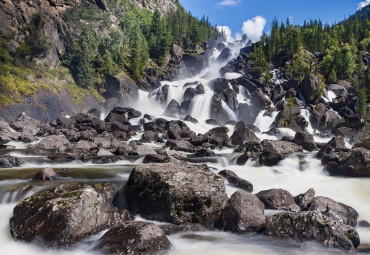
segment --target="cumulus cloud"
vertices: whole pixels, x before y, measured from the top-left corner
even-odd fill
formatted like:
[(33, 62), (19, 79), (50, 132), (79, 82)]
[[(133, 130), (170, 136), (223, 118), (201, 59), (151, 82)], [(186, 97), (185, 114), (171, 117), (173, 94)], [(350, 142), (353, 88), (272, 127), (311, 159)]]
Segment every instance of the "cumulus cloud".
[(243, 34), (247, 34), (248, 38), (255, 42), (256, 41), (258, 41), (262, 35), (266, 24), (266, 20), (264, 17), (260, 16), (257, 16), (253, 18), (244, 22), (242, 28), (242, 30)]
[(370, 4), (370, 0), (366, 0), (361, 2), (358, 4), (358, 10), (359, 10)]
[(228, 7), (235, 6), (241, 3), (241, 0), (224, 0), (222, 1), (217, 3), (217, 4), (219, 7), (228, 6)]

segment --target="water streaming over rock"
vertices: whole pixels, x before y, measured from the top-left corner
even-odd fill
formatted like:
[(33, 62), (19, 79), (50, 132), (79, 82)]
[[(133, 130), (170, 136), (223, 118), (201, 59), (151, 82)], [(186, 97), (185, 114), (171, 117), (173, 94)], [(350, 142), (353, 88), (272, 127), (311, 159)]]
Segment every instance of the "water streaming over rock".
[[(94, 248), (97, 240), (104, 232), (95, 235), (79, 243), (68, 249), (55, 250), (43, 248), (36, 243), (28, 244), (14, 241), (9, 232), (9, 221), (14, 207), (18, 201), (53, 184), (33, 182), (31, 178), (39, 169), (45, 166), (50, 166), (57, 170), (70, 169), (63, 174), (61, 182), (68, 181), (90, 182), (95, 181), (110, 181), (122, 186), (127, 180), (131, 169), (135, 166), (143, 163), (142, 158), (123, 159), (112, 164), (100, 165), (88, 162), (53, 163), (44, 156), (29, 154), (26, 146), (21, 143), (13, 143), (18, 148), (10, 154), (18, 157), (27, 162), (24, 166), (17, 168), (0, 170), (0, 254), (14, 254), (37, 255), (41, 253), (53, 255), (60, 254), (99, 254)], [(259, 166), (253, 161), (248, 160), (246, 165), (240, 167), (236, 163), (236, 159), (240, 154), (234, 153), (232, 149), (216, 150), (215, 160), (207, 164), (216, 172), (225, 169), (231, 170), (254, 185), (254, 192), (274, 188), (283, 188), (295, 195), (305, 192), (310, 188), (314, 188), (317, 195), (326, 196), (354, 207), (360, 214), (359, 220), (370, 220), (370, 191), (369, 178), (356, 179), (352, 178), (331, 177), (326, 174), (320, 161), (314, 157), (314, 153), (302, 153), (286, 158), (274, 167)], [(158, 102), (155, 95), (162, 92), (161, 87), (151, 93), (140, 91), (138, 103), (133, 107), (144, 113), (169, 120), (182, 118), (188, 114), (197, 119), (199, 123), (186, 122), (190, 129), (198, 133), (204, 133), (215, 126), (209, 125), (204, 121), (210, 118), (211, 104), (213, 95), (212, 80), (220, 77), (219, 70), (227, 61), (221, 62), (216, 60), (220, 52), (214, 50), (209, 59), (209, 67), (194, 76), (170, 82), (163, 81), (162, 86), (168, 85), (168, 94), (165, 102)], [(169, 237), (173, 247), (169, 254), (228, 254), (232, 255), (243, 254), (272, 254), (276, 255), (311, 254), (320, 254), (325, 255), (340, 254), (340, 251), (327, 249), (317, 244), (307, 243), (297, 246), (272, 240), (262, 236), (236, 235), (230, 233), (213, 231), (196, 233), (192, 232), (173, 235)], [(194, 88), (199, 84), (203, 84), (205, 93), (196, 95), (192, 98), (188, 111), (180, 113), (176, 116), (165, 116), (164, 113), (168, 103), (174, 100), (181, 104), (185, 90), (190, 87)], [(253, 124), (261, 131), (256, 133), (260, 140), (277, 138), (263, 133), (269, 131), (279, 111), (269, 112), (261, 110)], [(237, 96), (238, 103), (246, 103), (251, 106), (251, 93), (245, 88), (240, 86)], [(361, 242), (370, 245), (370, 229), (359, 228)], [(222, 101), (222, 107), (227, 113), (230, 120), (238, 121), (237, 113), (228, 106), (226, 102)], [(309, 121), (311, 112), (302, 108), (301, 114), (309, 124), (306, 130), (314, 135), (315, 131)], [(284, 80), (284, 76), (275, 69), (272, 74), (272, 79), (275, 84), (281, 84)], [(225, 79), (237, 79), (242, 75), (238, 73), (225, 73)], [(235, 191), (234, 187), (227, 185), (227, 192), (229, 196)], [(233, 50), (234, 58), (238, 55), (240, 46), (235, 46)], [(280, 129), (290, 135), (296, 133), (289, 129)], [(130, 120), (132, 124), (138, 124), (140, 118)], [(226, 125), (230, 128), (229, 135), (233, 133), (233, 125)], [(333, 100), (331, 92), (328, 100)], [(139, 134), (132, 139), (141, 138)], [(315, 140), (321, 139), (315, 135)]]

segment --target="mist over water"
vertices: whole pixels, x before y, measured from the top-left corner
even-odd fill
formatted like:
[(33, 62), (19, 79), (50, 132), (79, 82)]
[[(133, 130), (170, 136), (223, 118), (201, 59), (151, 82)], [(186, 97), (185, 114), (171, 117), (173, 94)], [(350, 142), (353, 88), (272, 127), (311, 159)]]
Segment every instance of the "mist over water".
[[(31, 178), (40, 168), (50, 166), (57, 170), (64, 168), (72, 169), (73, 174), (62, 181), (112, 181), (120, 185), (124, 185), (128, 178), (130, 170), (136, 165), (142, 164), (142, 158), (137, 159), (123, 159), (115, 163), (104, 165), (99, 165), (89, 162), (53, 163), (44, 156), (28, 154), (25, 146), (19, 143), (16, 151), (10, 154), (22, 158), (26, 163), (23, 167), (17, 168), (0, 170), (0, 254), (16, 254), (33, 255), (46, 254), (54, 255), (67, 254), (76, 255), (99, 254), (94, 248), (96, 242), (105, 232), (100, 233), (85, 240), (68, 249), (46, 249), (36, 243), (30, 244), (14, 241), (9, 232), (9, 222), (14, 206), (22, 199), (42, 189), (48, 187), (32, 182)], [(357, 210), (360, 215), (359, 220), (365, 220), (370, 221), (370, 178), (344, 178), (327, 176), (320, 161), (314, 157), (314, 153), (301, 153), (282, 160), (278, 165), (272, 167), (258, 166), (254, 161), (249, 161), (243, 166), (236, 165), (236, 159), (239, 154), (233, 153), (232, 149), (216, 150), (216, 163), (207, 163), (216, 173), (224, 169), (231, 170), (254, 185), (254, 193), (271, 188), (282, 188), (291, 192), (294, 196), (304, 192), (310, 188), (314, 188), (317, 196), (325, 196), (351, 206)], [(210, 117), (210, 104), (213, 94), (211, 80), (220, 77), (219, 70), (228, 61), (220, 62), (216, 60), (220, 53), (215, 49), (209, 59), (209, 66), (193, 77), (189, 77), (170, 82), (163, 81), (162, 86), (169, 85), (167, 102), (163, 103), (157, 102), (149, 92), (139, 91), (139, 99), (136, 105), (131, 106), (143, 113), (167, 119), (180, 119), (188, 114), (197, 119), (199, 123), (186, 122), (190, 129), (198, 133), (204, 133), (214, 127), (205, 123)], [(331, 250), (310, 242), (298, 245), (275, 241), (263, 236), (247, 235), (237, 235), (229, 233), (215, 231), (215, 232), (184, 233), (168, 236), (173, 245), (169, 254), (177, 255), (188, 254), (228, 254), (232, 255), (245, 254), (257, 255), (261, 254), (284, 255), (307, 254), (320, 254), (324, 255), (341, 254), (339, 250)], [(177, 116), (178, 118), (165, 116), (164, 112), (169, 102), (173, 99), (181, 103), (186, 89), (185, 84), (199, 82), (205, 86), (205, 94), (195, 96), (192, 100), (188, 113)], [(276, 139), (276, 137), (261, 133), (269, 130), (278, 113), (277, 110), (269, 114), (262, 110), (258, 115), (254, 124), (261, 132), (256, 134), (260, 140), (267, 139)], [(370, 229), (359, 228), (361, 243), (370, 245)], [(238, 96), (238, 101), (250, 104), (249, 91), (241, 87)], [(32, 188), (24, 194), (20, 191), (12, 191), (12, 186), (32, 184)], [(223, 108), (229, 114), (230, 120), (239, 121), (236, 113), (223, 102)], [(224, 78), (231, 79), (237, 78), (242, 74), (232, 73), (227, 73)], [(242, 45), (237, 45), (232, 48), (233, 57), (237, 56)], [(302, 116), (309, 121), (310, 115), (309, 110), (301, 109)], [(272, 80), (277, 84), (283, 81), (275, 71)], [(227, 184), (227, 193), (230, 197), (236, 189)], [(331, 138), (323, 138), (315, 135), (315, 141), (326, 142)], [(294, 135), (295, 131), (288, 129), (280, 129), (290, 135)], [(316, 134), (310, 123), (307, 129), (309, 133)], [(138, 124), (140, 118), (130, 120), (132, 124)], [(229, 135), (233, 133), (233, 125), (227, 125), (230, 130)], [(328, 101), (332, 99), (333, 94), (329, 93)], [(140, 133), (132, 139), (140, 139)]]

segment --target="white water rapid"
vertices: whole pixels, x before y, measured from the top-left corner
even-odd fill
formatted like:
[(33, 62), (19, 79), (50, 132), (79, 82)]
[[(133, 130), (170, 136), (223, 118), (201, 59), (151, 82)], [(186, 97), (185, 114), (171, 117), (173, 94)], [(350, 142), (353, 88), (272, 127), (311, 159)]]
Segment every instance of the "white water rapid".
[[(57, 170), (67, 168), (71, 170), (70, 176), (65, 177), (64, 181), (112, 181), (122, 186), (127, 180), (130, 172), (134, 165), (142, 164), (142, 158), (124, 159), (111, 164), (99, 165), (89, 162), (53, 163), (45, 156), (29, 154), (27, 147), (17, 142), (17, 149), (10, 154), (21, 158), (27, 162), (23, 167), (8, 169), (0, 169), (0, 255), (7, 255), (86, 255), (100, 254), (95, 248), (96, 242), (105, 232), (99, 233), (67, 249), (47, 249), (36, 243), (28, 244), (18, 241), (14, 241), (10, 234), (9, 227), (9, 220), (12, 215), (12, 211), (17, 202), (45, 187), (32, 181), (32, 176), (42, 167), (49, 166)], [(294, 196), (304, 192), (310, 188), (314, 188), (317, 196), (325, 196), (353, 207), (359, 212), (359, 220), (365, 220), (370, 221), (370, 178), (353, 178), (331, 177), (326, 174), (320, 161), (314, 157), (314, 153), (305, 152), (286, 158), (274, 167), (258, 166), (253, 161), (249, 161), (243, 166), (238, 166), (235, 162), (237, 154), (233, 153), (232, 149), (217, 150), (214, 163), (207, 163), (216, 172), (225, 169), (231, 170), (254, 185), (254, 193), (271, 188), (282, 188), (291, 192)], [(190, 129), (198, 133), (204, 133), (215, 127), (204, 122), (210, 118), (210, 104), (213, 94), (210, 81), (221, 76), (218, 70), (228, 62), (220, 62), (216, 60), (220, 52), (214, 50), (209, 60), (209, 67), (193, 77), (169, 82), (165, 81), (161, 85), (169, 85), (167, 102), (163, 104), (158, 102), (146, 92), (140, 90), (138, 103), (132, 107), (146, 114), (167, 119), (180, 119), (188, 114), (197, 119), (199, 123), (186, 122)], [(331, 250), (310, 242), (299, 245), (293, 245), (279, 241), (275, 241), (259, 235), (237, 235), (226, 232), (211, 231), (213, 232), (189, 232), (168, 236), (173, 246), (168, 255), (237, 255), (241, 254), (258, 255), (296, 255), (300, 254), (311, 255), (327, 255), (342, 254), (337, 250)], [(204, 85), (205, 94), (197, 95), (192, 99), (188, 113), (181, 115), (177, 118), (164, 116), (165, 107), (173, 98), (181, 104), (185, 89), (184, 84), (196, 82)], [(256, 134), (260, 140), (277, 138), (263, 133), (269, 130), (277, 115), (277, 111), (267, 114), (262, 110), (258, 115), (254, 124), (261, 132)], [(251, 104), (250, 95), (246, 89), (240, 87), (237, 97), (239, 103)], [(358, 228), (362, 244), (370, 246), (370, 228)], [(13, 186), (31, 184), (32, 188), (25, 194), (19, 191), (12, 191)], [(230, 119), (238, 122), (237, 115), (224, 101), (223, 107), (229, 115)], [(273, 81), (278, 85), (282, 80), (281, 75), (274, 70), (273, 75)], [(234, 79), (240, 77), (240, 73), (226, 73), (225, 78)], [(303, 109), (301, 113), (309, 123), (310, 114), (308, 110)], [(229, 196), (236, 190), (227, 183), (227, 192)], [(233, 57), (238, 56), (240, 46), (234, 46), (233, 51)], [(314, 134), (315, 130), (309, 124), (307, 131)], [(132, 124), (138, 124), (140, 118), (130, 120)], [(293, 130), (282, 129), (290, 135), (294, 134)], [(227, 125), (230, 129), (229, 135), (232, 135), (232, 125)], [(140, 133), (132, 139), (140, 139)], [(158, 146), (154, 142), (151, 146)], [(361, 254), (370, 254), (363, 251)], [(320, 138), (315, 136), (315, 140)]]

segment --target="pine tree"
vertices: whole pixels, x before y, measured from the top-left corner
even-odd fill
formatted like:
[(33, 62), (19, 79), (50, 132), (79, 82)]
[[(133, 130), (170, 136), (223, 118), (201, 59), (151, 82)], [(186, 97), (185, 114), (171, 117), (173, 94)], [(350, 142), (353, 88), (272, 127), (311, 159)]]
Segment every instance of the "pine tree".
[(367, 96), (366, 89), (364, 88), (358, 90), (357, 103), (357, 111), (361, 118), (365, 120), (366, 122), (366, 116), (367, 100)]
[(337, 77), (336, 73), (334, 69), (332, 69), (327, 79), (328, 82), (334, 84), (335, 82), (336, 84), (338, 80)]

